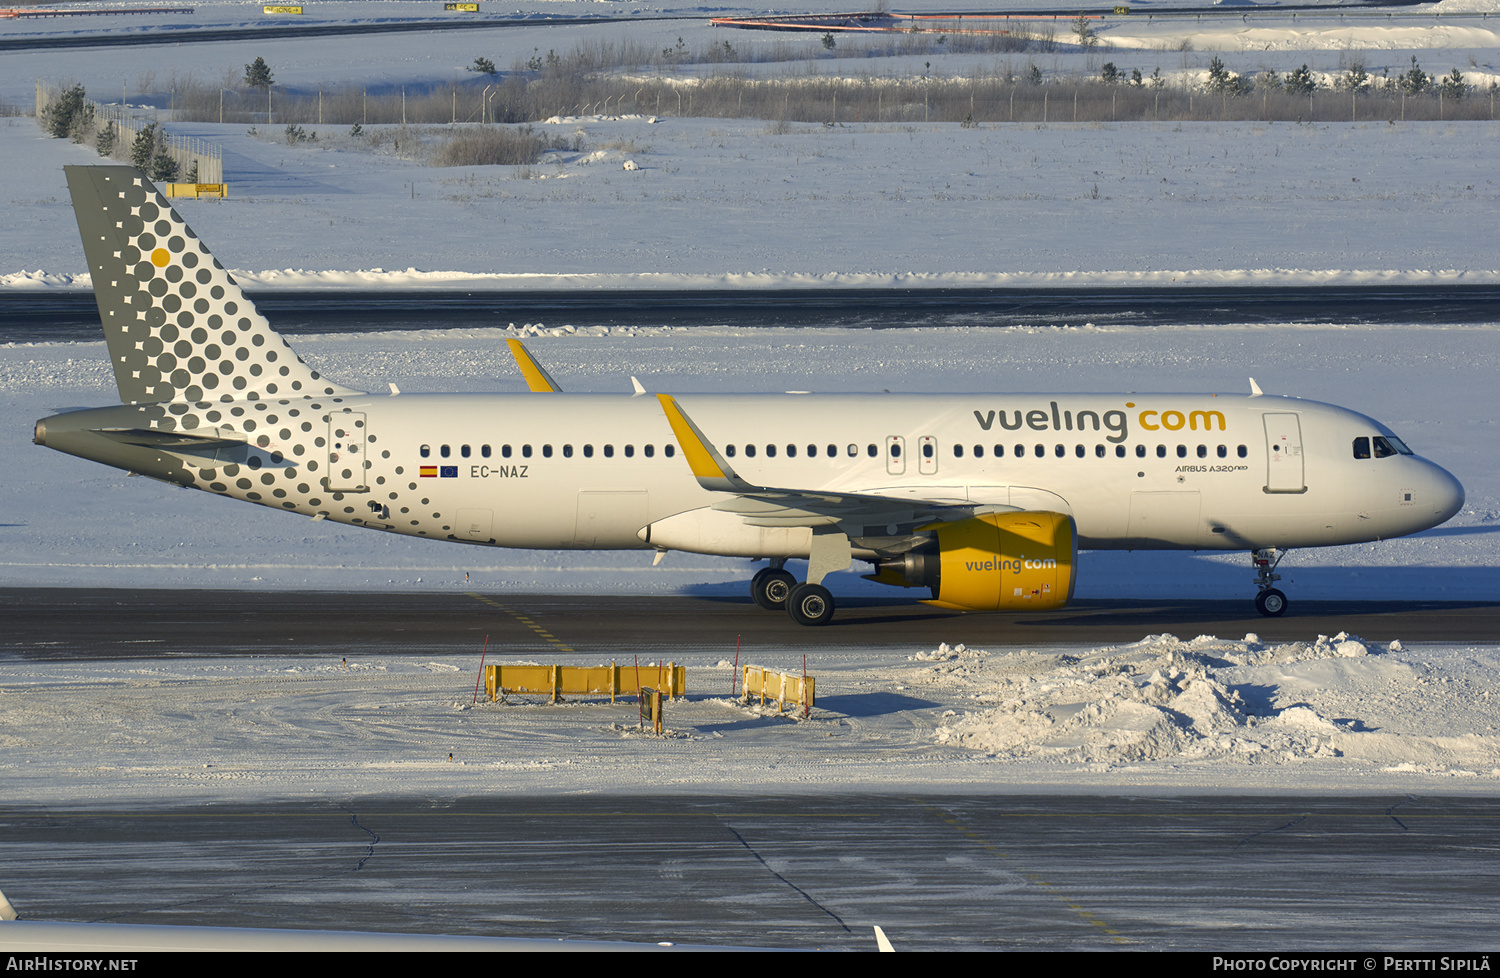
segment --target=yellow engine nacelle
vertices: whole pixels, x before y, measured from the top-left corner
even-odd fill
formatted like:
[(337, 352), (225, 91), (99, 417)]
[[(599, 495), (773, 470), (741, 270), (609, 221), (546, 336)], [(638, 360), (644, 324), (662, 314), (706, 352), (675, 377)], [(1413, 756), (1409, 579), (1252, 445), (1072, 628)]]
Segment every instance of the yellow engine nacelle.
[(934, 599), (925, 603), (958, 610), (1048, 610), (1064, 606), (1073, 596), (1077, 550), (1075, 526), (1071, 517), (1053, 512), (991, 513), (953, 523), (939, 524), (922, 528), (936, 536), (938, 546), (936, 575), (927, 574), (935, 590)]

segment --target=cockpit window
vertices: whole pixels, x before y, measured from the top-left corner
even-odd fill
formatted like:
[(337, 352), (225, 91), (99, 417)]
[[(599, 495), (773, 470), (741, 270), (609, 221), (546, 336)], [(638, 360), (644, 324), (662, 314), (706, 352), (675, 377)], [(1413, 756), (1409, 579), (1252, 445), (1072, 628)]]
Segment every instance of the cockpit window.
[(1353, 439), (1353, 457), (1356, 459), (1369, 459), (1371, 456), (1370, 438), (1366, 436), (1360, 436)]
[(1385, 458), (1397, 454), (1396, 450), (1386, 438), (1381, 436), (1377, 436), (1373, 438), (1374, 449), (1374, 453), (1377, 458)]
[(1400, 439), (1394, 435), (1385, 437), (1398, 454), (1407, 455), (1414, 455), (1414, 452)]

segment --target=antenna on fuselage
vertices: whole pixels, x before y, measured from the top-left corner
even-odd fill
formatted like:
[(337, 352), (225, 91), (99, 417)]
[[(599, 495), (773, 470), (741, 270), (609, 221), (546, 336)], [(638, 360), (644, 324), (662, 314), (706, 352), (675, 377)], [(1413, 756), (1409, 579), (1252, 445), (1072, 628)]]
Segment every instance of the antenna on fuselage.
[(1263, 392), (1253, 377), (1249, 377), (1249, 382), (1251, 389), (1251, 396), (1256, 397), (1263, 396)]

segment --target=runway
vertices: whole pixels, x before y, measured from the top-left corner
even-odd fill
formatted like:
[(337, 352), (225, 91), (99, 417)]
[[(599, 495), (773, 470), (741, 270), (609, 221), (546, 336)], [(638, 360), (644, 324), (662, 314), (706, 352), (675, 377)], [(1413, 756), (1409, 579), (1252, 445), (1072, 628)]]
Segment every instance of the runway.
[(1347, 630), (1373, 643), (1404, 642), (1491, 643), (1500, 631), (1500, 603), (1304, 601), (1279, 620), (1257, 615), (1249, 601), (1079, 601), (1059, 611), (1036, 614), (961, 614), (932, 608), (909, 598), (845, 600), (830, 625), (819, 628), (797, 626), (786, 615), (757, 609), (747, 597), (665, 597), (463, 593), (297, 592), (219, 590), (2, 588), (0, 608), (7, 626), (0, 640), (0, 657), (43, 659), (135, 658), (171, 655), (236, 655), (305, 653), (327, 655), (476, 653), (487, 639), (491, 653), (609, 655), (734, 648), (736, 642), (758, 649), (930, 649), (940, 642), (995, 649), (1016, 645), (1117, 644), (1164, 632), (1190, 638), (1203, 633), (1236, 638), (1253, 631), (1265, 641), (1295, 641)]
[(832, 794), (811, 797), (482, 797), (443, 801), (382, 797), (142, 810), (8, 810), (0, 814), (0, 866), (7, 895), (27, 919), (270, 927), (873, 950), (872, 926), (883, 926), (898, 950), (1451, 950), (1490, 947), (1500, 906), (1500, 865), (1492, 857), (1500, 804), (1486, 799), (1427, 797), (1042, 797), (993, 795), (909, 797)]

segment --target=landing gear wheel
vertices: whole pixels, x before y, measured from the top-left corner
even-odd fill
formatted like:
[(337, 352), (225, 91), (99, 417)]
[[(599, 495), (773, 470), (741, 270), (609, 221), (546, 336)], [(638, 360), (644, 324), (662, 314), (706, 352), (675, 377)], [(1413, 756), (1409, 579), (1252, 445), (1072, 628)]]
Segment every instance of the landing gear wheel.
[(1268, 588), (1259, 592), (1255, 599), (1255, 605), (1259, 613), (1268, 617), (1280, 617), (1285, 613), (1287, 605), (1287, 599), (1284, 593), (1274, 588)]
[(785, 607), (789, 595), (797, 583), (795, 577), (790, 573), (783, 570), (768, 568), (763, 568), (753, 576), (751, 583), (751, 595), (755, 605), (768, 610), (780, 610)]
[(827, 589), (817, 584), (804, 583), (793, 588), (786, 602), (787, 612), (794, 621), (804, 626), (825, 625), (832, 619), (835, 608), (833, 597)]

